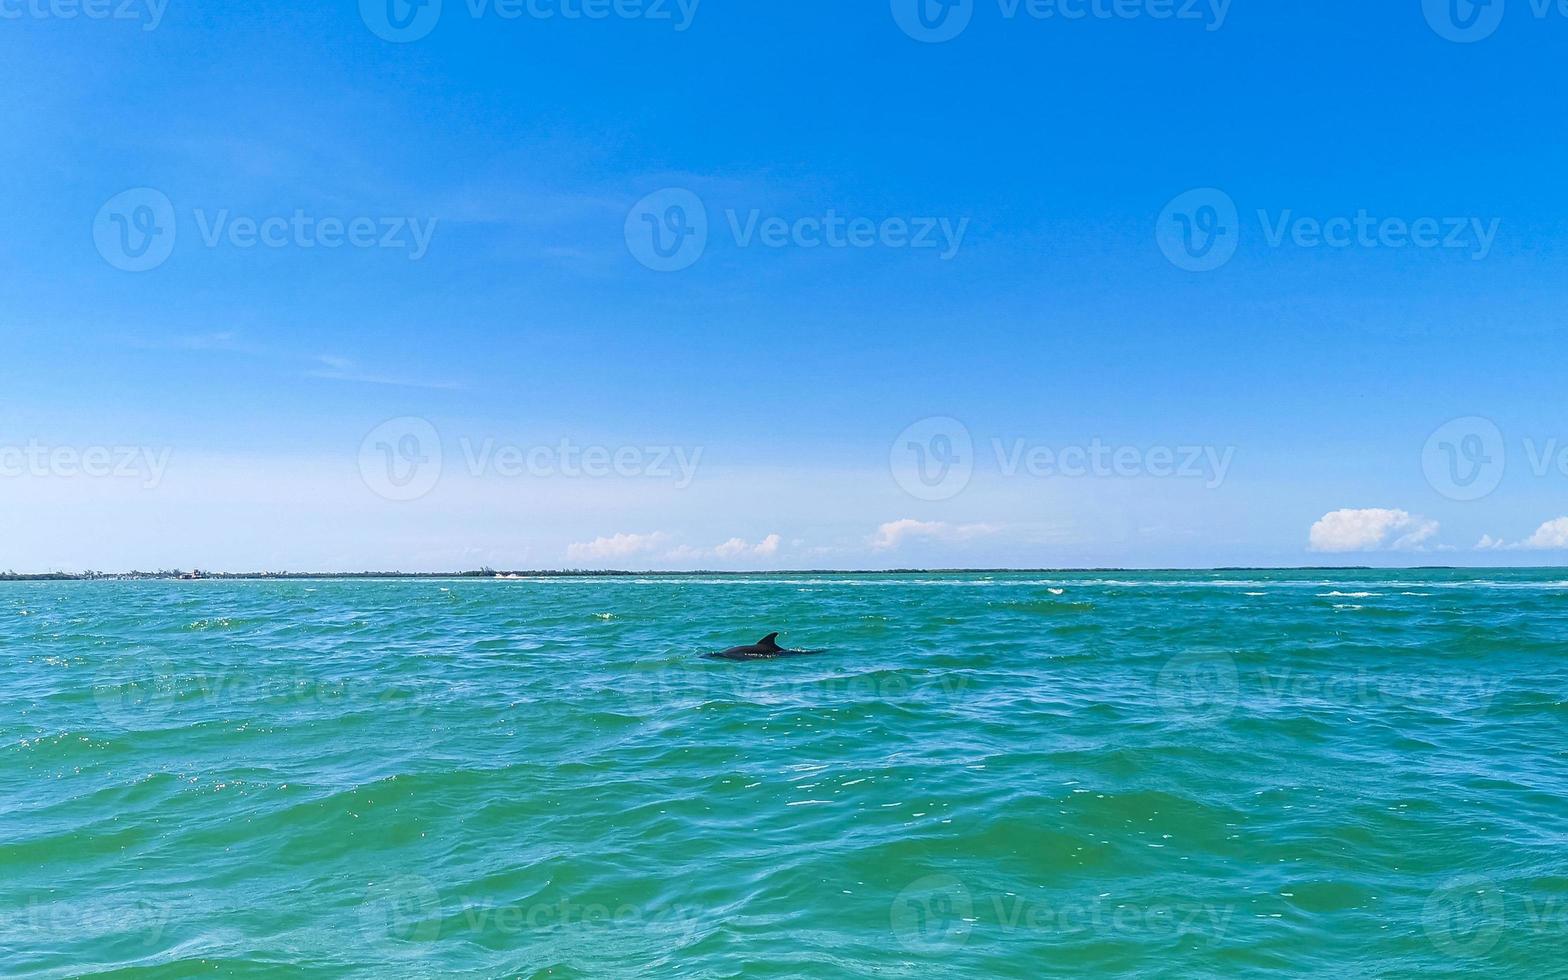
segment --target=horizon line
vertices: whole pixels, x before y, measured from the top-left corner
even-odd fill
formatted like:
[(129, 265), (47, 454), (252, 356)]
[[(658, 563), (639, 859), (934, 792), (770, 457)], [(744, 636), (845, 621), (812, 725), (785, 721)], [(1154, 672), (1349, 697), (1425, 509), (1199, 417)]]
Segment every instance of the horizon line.
[(1261, 565), (1253, 566), (1182, 566), (1154, 567), (1110, 566), (1052, 567), (962, 567), (858, 569), (784, 569), (750, 570), (694, 569), (690, 570), (564, 569), (504, 570), (486, 568), (458, 571), (246, 571), (242, 572), (170, 569), (154, 571), (0, 572), (0, 581), (87, 581), (107, 579), (133, 580), (230, 581), (296, 579), (422, 579), (455, 578), (479, 579), (668, 577), (689, 576), (715, 576), (722, 577), (800, 575), (975, 574), (1147, 573), (1166, 572), (1256, 572), (1279, 571), (1318, 572), (1373, 571), (1551, 571), (1568, 567), (1563, 565), (1501, 566), (1431, 565), (1389, 566), (1353, 565)]

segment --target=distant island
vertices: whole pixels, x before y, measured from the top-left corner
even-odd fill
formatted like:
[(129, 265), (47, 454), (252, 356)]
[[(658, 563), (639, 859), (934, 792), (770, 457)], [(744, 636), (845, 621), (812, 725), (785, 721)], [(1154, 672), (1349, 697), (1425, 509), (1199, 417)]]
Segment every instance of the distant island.
[[(153, 571), (20, 573), (13, 571), (0, 572), (0, 581), (44, 582), (53, 581), (128, 581), (425, 579), (490, 579), (711, 576), (945, 574), (1046, 574), (1195, 572), (1298, 571), (1342, 572), (1372, 570), (1370, 566), (1284, 566), (1276, 567), (1246, 567), (1138, 569), (1121, 567), (1070, 568), (910, 568), (870, 569), (686, 570), (637, 571), (608, 569), (580, 570), (565, 569), (500, 571), (488, 567), (466, 571), (422, 572), (388, 571), (330, 572), (291, 572), (281, 571), (223, 572), (171, 569)], [(1420, 566), (1410, 570), (1448, 570), (1454, 566)]]

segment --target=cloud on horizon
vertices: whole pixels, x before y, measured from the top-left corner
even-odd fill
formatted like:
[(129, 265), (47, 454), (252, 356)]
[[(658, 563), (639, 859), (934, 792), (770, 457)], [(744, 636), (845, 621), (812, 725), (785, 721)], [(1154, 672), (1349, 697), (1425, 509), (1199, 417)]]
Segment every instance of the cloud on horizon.
[(956, 542), (965, 541), (997, 533), (1003, 528), (998, 525), (979, 523), (956, 525), (938, 521), (925, 522), (907, 518), (881, 524), (870, 542), (872, 550), (883, 551), (899, 548), (906, 540), (917, 539)]
[(699, 548), (683, 544), (673, 549), (665, 556), (671, 560), (686, 561), (714, 558), (731, 560), (747, 556), (764, 557), (772, 557), (777, 554), (782, 541), (781, 535), (774, 533), (753, 544), (740, 537), (733, 537), (723, 543), (712, 548)]
[(1531, 551), (1568, 550), (1568, 517), (1560, 517), (1545, 522), (1528, 538), (1511, 544), (1490, 535), (1483, 535), (1476, 546), (1476, 550), (1520, 550)]
[(1309, 549), (1316, 552), (1337, 553), (1379, 551), (1383, 550), (1400, 551), (1425, 550), (1424, 544), (1437, 533), (1440, 526), (1437, 521), (1414, 515), (1400, 509), (1372, 508), (1355, 509), (1347, 508), (1330, 512), (1314, 523), (1309, 532)]
[(754, 543), (740, 537), (733, 537), (714, 547), (697, 547), (683, 543), (665, 551), (673, 536), (667, 532), (656, 531), (648, 533), (618, 533), (568, 545), (566, 552), (568, 560), (575, 562), (596, 562), (657, 556), (664, 560), (683, 562), (717, 559), (731, 561), (747, 557), (770, 558), (778, 554), (782, 541), (781, 534), (772, 533)]
[(574, 561), (588, 561), (631, 558), (650, 553), (663, 546), (670, 537), (664, 532), (654, 532), (647, 534), (619, 533), (609, 536), (601, 536), (589, 542), (571, 543), (566, 550), (568, 559)]

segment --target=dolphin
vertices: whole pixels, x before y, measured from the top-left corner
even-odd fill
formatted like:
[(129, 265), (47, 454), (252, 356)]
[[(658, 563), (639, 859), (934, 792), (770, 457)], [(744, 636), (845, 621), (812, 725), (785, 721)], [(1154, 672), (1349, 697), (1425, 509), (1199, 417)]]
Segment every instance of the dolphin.
[(797, 650), (781, 648), (775, 641), (779, 634), (775, 632), (767, 635), (753, 645), (734, 647), (723, 651), (706, 654), (706, 658), (739, 661), (766, 660), (815, 654), (823, 651), (811, 650)]

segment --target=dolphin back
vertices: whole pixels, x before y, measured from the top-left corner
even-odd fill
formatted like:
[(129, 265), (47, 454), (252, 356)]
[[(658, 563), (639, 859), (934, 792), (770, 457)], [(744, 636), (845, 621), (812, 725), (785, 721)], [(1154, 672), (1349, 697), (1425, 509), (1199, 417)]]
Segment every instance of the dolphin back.
[(767, 635), (753, 645), (735, 647), (719, 652), (704, 655), (710, 659), (720, 659), (741, 661), (748, 660), (764, 660), (807, 655), (823, 652), (814, 650), (793, 650), (780, 647), (776, 642), (779, 634), (775, 632)]

